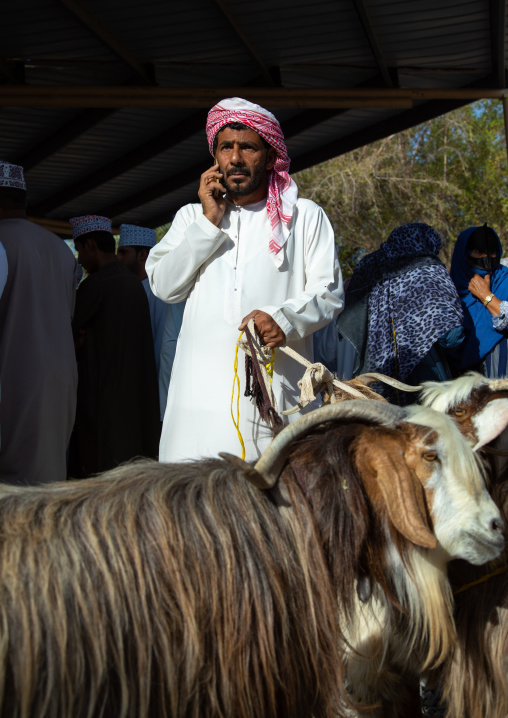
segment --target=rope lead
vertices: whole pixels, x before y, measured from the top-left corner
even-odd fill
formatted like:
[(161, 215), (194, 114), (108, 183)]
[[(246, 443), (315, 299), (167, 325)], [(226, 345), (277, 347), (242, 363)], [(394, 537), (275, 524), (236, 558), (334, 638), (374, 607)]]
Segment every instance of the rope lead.
[[(239, 347), (238, 343), (244, 332), (242, 331), (238, 338), (236, 347), (234, 363), (234, 374), (231, 403), (231, 414), (234, 425), (237, 431), (238, 436), (242, 449), (242, 459), (245, 460), (245, 455), (246, 455), (244, 442), (239, 428), (240, 418), (239, 404), (240, 398), (240, 381), (238, 373), (238, 353)], [(235, 384), (238, 392), (237, 400), (236, 413), (237, 417), (236, 420), (233, 412), (233, 408), (235, 391)]]

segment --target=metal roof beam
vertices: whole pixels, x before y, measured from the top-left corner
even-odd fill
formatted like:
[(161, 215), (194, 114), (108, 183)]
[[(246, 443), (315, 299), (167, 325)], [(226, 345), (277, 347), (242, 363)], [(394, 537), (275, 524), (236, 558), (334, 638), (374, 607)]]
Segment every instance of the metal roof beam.
[(317, 109), (322, 108), (334, 109), (364, 107), (410, 108), (413, 100), (452, 99), (473, 101), (479, 99), (502, 98), (508, 90), (491, 86), (479, 88), (430, 88), (418, 89), (396, 88), (307, 88), (246, 87), (194, 88), (120, 86), (95, 87), (89, 86), (19, 86), (0, 84), (0, 106), (27, 107), (48, 107), (117, 108), (140, 107), (151, 109), (175, 107), (189, 109), (209, 108), (225, 97), (238, 95), (269, 108)]
[(133, 71), (139, 80), (146, 84), (150, 85), (154, 84), (154, 78), (148, 72), (146, 67), (107, 30), (88, 12), (84, 8), (77, 0), (58, 0), (81, 24), (85, 26), (87, 30), (97, 37), (105, 46)]
[[(117, 111), (117, 108), (97, 108), (93, 107), (83, 111), (65, 125), (54, 132), (48, 137), (16, 160), (16, 164), (23, 166), (27, 171), (57, 152), (102, 121)], [(125, 86), (129, 88), (133, 83), (135, 79), (131, 78), (125, 82)]]
[(506, 88), (505, 55), (505, 0), (490, 0), (489, 6), (492, 61), (492, 72), (498, 88)]
[(240, 40), (244, 47), (254, 60), (260, 70), (263, 77), (269, 85), (274, 85), (281, 84), (276, 82), (272, 74), (259, 53), (247, 36), (234, 16), (230, 9), (223, 0), (215, 0), (215, 3), (223, 16), (224, 16), (231, 26), (237, 36)]
[(372, 26), (372, 22), (367, 9), (363, 0), (353, 0), (354, 5), (360, 20), (363, 29), (368, 41), (372, 53), (375, 59), (386, 86), (391, 87), (395, 86), (390, 70), (384, 58)]
[(504, 98), (505, 92), (501, 90), (489, 90), (495, 80), (492, 74), (458, 90), (448, 92), (419, 106), (347, 136), (334, 141), (305, 154), (299, 156), (292, 162), (291, 173), (300, 171), (331, 158), (336, 157), (363, 146), (418, 125), (459, 108), (477, 99), (488, 98)]

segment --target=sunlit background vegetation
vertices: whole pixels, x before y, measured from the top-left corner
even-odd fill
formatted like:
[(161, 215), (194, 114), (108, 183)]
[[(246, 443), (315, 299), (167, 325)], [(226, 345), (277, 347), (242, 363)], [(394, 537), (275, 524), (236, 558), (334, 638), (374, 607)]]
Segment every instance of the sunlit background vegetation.
[(443, 240), (442, 260), (448, 265), (455, 240), (460, 232), (469, 226), (487, 223), (496, 229), (506, 250), (508, 246), (508, 200), (507, 159), (502, 104), (498, 99), (474, 103), (404, 132), (397, 134), (318, 165), (294, 175), (301, 196), (312, 199), (324, 208), (334, 227), (342, 267), (345, 275), (349, 276), (362, 255), (378, 248), (394, 228), (405, 223), (419, 221), (428, 223), (438, 231)]

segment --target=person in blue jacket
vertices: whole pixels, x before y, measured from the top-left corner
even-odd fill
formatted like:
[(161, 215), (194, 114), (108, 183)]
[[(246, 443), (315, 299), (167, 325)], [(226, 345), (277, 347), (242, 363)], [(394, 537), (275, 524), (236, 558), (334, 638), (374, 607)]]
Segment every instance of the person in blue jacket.
[(460, 371), (471, 369), (479, 370), (488, 377), (503, 377), (508, 375), (508, 269), (500, 263), (503, 251), (498, 235), (493, 229), (486, 225), (467, 228), (459, 235), (453, 253), (451, 267), (451, 276), (459, 294), (464, 316), (463, 324), (466, 337), (460, 353)]

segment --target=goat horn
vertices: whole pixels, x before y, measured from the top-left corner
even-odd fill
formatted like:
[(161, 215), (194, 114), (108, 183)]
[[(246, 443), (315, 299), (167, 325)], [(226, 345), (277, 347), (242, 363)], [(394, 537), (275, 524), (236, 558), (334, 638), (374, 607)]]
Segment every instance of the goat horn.
[(254, 470), (261, 474), (269, 487), (275, 486), (289, 452), (289, 446), (294, 440), (314, 427), (329, 421), (339, 421), (343, 423), (350, 423), (356, 421), (381, 425), (392, 426), (404, 419), (405, 414), (402, 408), (386, 403), (363, 399), (336, 403), (324, 406), (301, 417), (284, 428), (274, 439), (254, 466)]
[(304, 406), (304, 405), (300, 403), (296, 405), (293, 408), (285, 410), (280, 413), (283, 415), (291, 415), (300, 412)]
[(219, 456), (228, 463), (243, 474), (244, 478), (254, 485), (257, 489), (266, 490), (271, 488), (261, 474), (247, 462), (235, 455), (230, 454), (226, 452), (219, 452)]
[(359, 399), (364, 400), (365, 396), (357, 389), (352, 386), (346, 382), (343, 382), (337, 379), (333, 380), (333, 387), (339, 389), (344, 392), (356, 397)]
[(496, 380), (491, 380), (487, 383), (489, 384), (489, 388), (493, 391), (504, 391), (508, 390), (508, 379), (494, 379)]
[(377, 382), (381, 382), (398, 389), (409, 392), (414, 392), (419, 391), (424, 387), (420, 386), (416, 386), (408, 385), (390, 377), (379, 373), (366, 373), (357, 376), (356, 378), (367, 386), (369, 386), (373, 383)]

